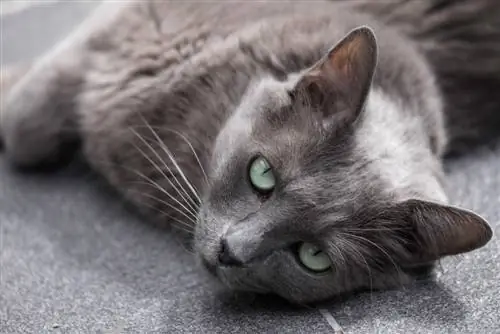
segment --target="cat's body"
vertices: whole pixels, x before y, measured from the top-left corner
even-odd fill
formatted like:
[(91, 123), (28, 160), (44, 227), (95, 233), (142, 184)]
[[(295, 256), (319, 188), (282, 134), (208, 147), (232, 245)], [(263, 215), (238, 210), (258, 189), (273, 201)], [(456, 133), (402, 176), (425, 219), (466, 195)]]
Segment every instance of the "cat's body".
[[(491, 231), (480, 217), (465, 211), (426, 202), (446, 203), (441, 167), (442, 154), (458, 150), (478, 133), (499, 126), (500, 100), (487, 90), (500, 85), (500, 41), (500, 20), (490, 13), (500, 13), (500, 5), (494, 1), (478, 1), (473, 5), (417, 0), (404, 3), (396, 0), (384, 2), (205, 2), (142, 2), (124, 5), (105, 4), (80, 30), (34, 65), (5, 98), (0, 125), (5, 146), (13, 162), (23, 166), (38, 165), (59, 156), (69, 145), (81, 140), (83, 152), (90, 164), (130, 201), (162, 223), (171, 220), (192, 226), (197, 222), (196, 249), (207, 266), (232, 288), (275, 292), (291, 300), (301, 302), (323, 298), (358, 289), (391, 287), (414, 280), (414, 275), (440, 257), (477, 248), (491, 238)], [(356, 98), (365, 108), (354, 107), (339, 87), (334, 111), (307, 112), (314, 95), (299, 103), (289, 93), (311, 73), (306, 70), (321, 60), (325, 53), (354, 28), (370, 25), (378, 40), (378, 61), (369, 96), (360, 91)], [(267, 155), (283, 184), (266, 201), (234, 185), (247, 182), (241, 173), (253, 155)], [(291, 248), (300, 240), (320, 244), (327, 254), (343, 258), (334, 271), (320, 278), (295, 267)], [(364, 32), (345, 44), (351, 47), (333, 54), (354, 64), (346, 70), (335, 57), (335, 70), (347, 78), (360, 67), (369, 73), (371, 52), (357, 54), (372, 42)], [(221, 237), (237, 265), (218, 268)], [(370, 75), (347, 86), (348, 93), (372, 82)], [(442, 227), (419, 228), (421, 220), (443, 221)], [(480, 14), (489, 19), (487, 28), (472, 19)], [(345, 240), (336, 233), (346, 227), (352, 236)], [(392, 221), (412, 221), (411, 229)], [(463, 26), (445, 29), (444, 22), (459, 24)], [(488, 114), (487, 120), (463, 126)], [(466, 44), (477, 40), (476, 51)], [(477, 113), (473, 119), (471, 103)], [(477, 86), (464, 85), (469, 80)]]

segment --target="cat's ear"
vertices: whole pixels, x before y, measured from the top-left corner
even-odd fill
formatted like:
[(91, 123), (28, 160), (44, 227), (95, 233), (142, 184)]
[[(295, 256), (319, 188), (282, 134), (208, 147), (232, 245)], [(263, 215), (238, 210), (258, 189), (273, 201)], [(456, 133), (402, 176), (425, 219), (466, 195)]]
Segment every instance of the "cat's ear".
[(363, 26), (353, 30), (332, 48), (328, 52), (323, 58), (305, 72), (299, 79), (291, 95), (300, 100), (297, 102), (307, 104), (326, 117), (334, 116), (337, 121), (351, 122), (356, 120), (364, 105), (371, 85), (377, 61), (377, 46), (375, 36), (371, 29)]
[(411, 235), (409, 242), (409, 246), (412, 253), (411, 260), (414, 264), (424, 263), (434, 261), (445, 256), (458, 254), (474, 250), (483, 246), (492, 238), (492, 231), (486, 220), (473, 212), (462, 208), (425, 201), (413, 199), (397, 204), (396, 211), (402, 213), (403, 221), (397, 222), (410, 227)]

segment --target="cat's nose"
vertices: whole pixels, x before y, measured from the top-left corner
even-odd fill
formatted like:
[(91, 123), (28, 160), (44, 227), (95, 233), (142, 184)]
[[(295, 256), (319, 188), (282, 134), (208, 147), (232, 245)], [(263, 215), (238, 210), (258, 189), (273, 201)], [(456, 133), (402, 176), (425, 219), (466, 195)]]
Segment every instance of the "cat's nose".
[(242, 266), (243, 264), (240, 260), (235, 257), (228, 245), (227, 241), (224, 237), (221, 241), (220, 246), (218, 257), (219, 262), (221, 265), (228, 266)]

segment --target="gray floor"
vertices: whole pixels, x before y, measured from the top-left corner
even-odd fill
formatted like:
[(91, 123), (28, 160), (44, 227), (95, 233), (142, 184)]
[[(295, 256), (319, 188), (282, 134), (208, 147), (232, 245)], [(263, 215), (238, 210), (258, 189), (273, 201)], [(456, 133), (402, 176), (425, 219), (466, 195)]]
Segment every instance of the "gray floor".
[[(329, 311), (295, 309), (279, 300), (243, 294), (234, 295), (220, 288), (197, 267), (191, 255), (184, 249), (175, 233), (158, 230), (144, 223), (87, 169), (78, 164), (52, 175), (23, 175), (10, 170), (0, 154), (0, 333), (121, 333), (125, 332), (156, 333), (333, 333), (330, 313), (347, 333), (500, 333), (500, 300), (500, 242), (496, 237), (487, 247), (469, 254), (444, 260), (437, 281), (412, 287), (405, 290), (360, 295), (341, 302), (333, 302), (321, 306)], [(88, 1), (34, 7), (2, 17), (2, 65), (33, 58), (63, 36), (95, 4)], [(476, 210), (490, 220), (497, 236), (500, 229), (500, 146), (481, 150), (449, 165), (449, 187), (454, 203)]]

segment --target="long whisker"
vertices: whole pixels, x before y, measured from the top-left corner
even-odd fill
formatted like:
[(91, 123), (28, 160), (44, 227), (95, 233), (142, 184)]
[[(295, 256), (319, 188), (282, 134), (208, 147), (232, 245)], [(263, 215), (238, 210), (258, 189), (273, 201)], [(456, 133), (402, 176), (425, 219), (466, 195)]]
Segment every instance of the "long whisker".
[[(138, 191), (133, 190), (129, 190), (141, 196), (147, 197), (156, 201), (159, 203), (163, 204), (176, 211), (181, 214), (191, 222), (196, 225), (196, 217), (190, 216), (186, 213), (178, 208), (167, 202), (153, 195), (147, 193), (143, 193)], [(143, 182), (144, 183), (150, 185), (149, 183)]]
[(380, 246), (375, 243), (364, 237), (359, 236), (354, 234), (347, 234), (347, 236), (353, 237), (358, 239), (359, 240), (366, 242), (372, 245), (378, 249), (389, 259), (400, 277), (401, 277), (402, 274), (400, 269), (399, 267), (393, 259), (387, 252), (387, 251)]
[[(154, 210), (158, 212), (163, 216), (168, 217), (168, 218), (173, 220), (179, 224), (180, 224), (180, 226), (176, 226), (185, 232), (191, 234), (193, 234), (194, 230), (185, 228), (186, 226), (192, 228), (192, 225), (180, 220), (166, 212), (147, 203), (143, 203), (144, 205), (149, 207)], [(181, 226), (185, 226), (184, 228)], [(176, 225), (171, 225), (174, 226)]]
[(162, 148), (179, 172), (184, 181), (191, 191), (198, 200), (201, 204), (201, 200), (197, 192), (188, 180), (184, 173), (180, 167), (170, 151), (166, 146), (158, 135), (150, 125), (146, 121), (146, 126), (149, 126), (148, 127), (157, 140), (161, 145)]
[[(197, 211), (197, 205), (182, 187), (179, 183), (177, 179), (169, 167), (165, 164), (165, 166), (176, 182), (183, 191), (187, 197), (187, 199), (180, 191), (177, 186), (175, 186), (168, 176), (165, 173), (162, 168), (159, 167), (157, 163), (156, 163), (139, 147), (133, 143), (132, 143), (137, 150), (154, 166), (177, 192), (185, 202), (189, 206), (190, 206), (192, 210)], [(143, 137), (134, 130), (132, 128), (131, 130), (150, 150), (160, 161), (163, 161), (159, 155)]]
[(331, 246), (335, 249), (336, 253), (340, 256), (342, 260), (342, 264), (346, 265), (349, 262), (347, 262), (345, 257), (344, 256), (342, 251), (335, 243), (331, 243), (330, 246)]
[[(347, 266), (347, 262), (346, 258), (343, 253), (342, 249), (339, 247), (333, 242), (329, 244), (334, 250), (335, 254), (336, 253), (333, 258), (338, 259), (340, 256), (341, 262), (344, 267)], [(346, 272), (342, 270), (338, 272), (342, 272), (345, 279), (345, 276)]]
[[(186, 207), (156, 182), (149, 177), (138, 171), (134, 169), (124, 166), (109, 163), (107, 162), (101, 161), (98, 163), (113, 166), (117, 166), (126, 170), (133, 173), (145, 181), (132, 181), (128, 183), (134, 184), (133, 183), (149, 185), (165, 194), (187, 212), (178, 211), (183, 214), (189, 214), (190, 216), (185, 217), (196, 220), (197, 218), (197, 212), (193, 211)], [(165, 204), (165, 201), (153, 195), (148, 194), (148, 198), (149, 197)], [(144, 195), (144, 193), (130, 189), (127, 189), (128, 192), (132, 192), (131, 191), (140, 195)], [(179, 208), (171, 207), (176, 210), (180, 210)]]
[[(110, 163), (105, 161), (101, 161), (98, 163), (113, 166), (118, 166), (132, 172), (148, 182), (141, 182), (148, 185), (152, 186), (168, 196), (178, 204), (190, 214), (194, 217), (192, 218), (187, 215), (181, 210), (158, 198), (154, 196), (130, 189), (127, 189), (128, 192), (134, 192), (139, 194), (143, 196), (145, 195), (161, 202), (168, 205), (177, 211), (182, 214), (196, 225), (195, 219), (197, 218), (196, 214), (194, 213), (184, 206), (171, 195), (164, 189), (154, 181), (150, 178), (138, 171), (129, 167)], [(141, 204), (147, 206), (153, 210), (158, 212), (170, 219), (174, 220), (177, 224), (172, 224), (171, 226), (184, 232), (190, 235), (194, 235), (194, 226), (172, 216), (166, 212), (153, 206), (146, 202), (140, 201)], [(139, 180), (134, 182), (140, 182)]]
[(199, 166), (201, 171), (203, 174), (206, 184), (208, 184), (208, 177), (203, 166), (199, 157), (191, 143), (183, 134), (175, 130), (166, 128), (168, 129), (165, 129), (174, 133), (181, 137), (188, 145), (190, 148)]
[[(208, 177), (198, 156), (193, 146), (189, 140), (181, 133), (175, 130), (167, 128), (160, 128), (160, 129), (168, 131), (174, 133), (183, 139), (187, 144), (193, 153), (194, 156), (203, 175), (205, 179), (205, 182), (208, 186)], [(150, 125), (149, 127), (150, 129), (154, 128), (158, 128), (160, 127), (154, 127)], [(200, 200), (198, 196), (198, 200), (201, 202), (201, 198)], [(196, 216), (195, 219), (197, 218)]]
[(197, 201), (197, 205), (201, 204), (201, 199), (199, 195), (198, 190), (192, 184), (186, 176), (184, 172), (181, 168), (179, 164), (177, 162), (172, 153), (164, 143), (160, 143), (160, 146), (167, 155), (181, 176), (183, 180), (190, 190), (194, 196)]
[(373, 296), (373, 279), (371, 270), (369, 265), (365, 257), (361, 252), (356, 249), (355, 245), (354, 245), (348, 240), (344, 238), (342, 241), (353, 251), (357, 253), (361, 258), (363, 262), (364, 262), (368, 272), (370, 283), (370, 298), (374, 297)]
[[(168, 180), (171, 185), (186, 202), (193, 208), (193, 204), (196, 208), (199, 204), (194, 201), (191, 195), (189, 195), (176, 176), (168, 165), (150, 144), (146, 140), (146, 139), (135, 131), (136, 130), (131, 129), (156, 157), (160, 161), (162, 162), (164, 166), (172, 177), (177, 185), (177, 186), (173, 184), (167, 176), (163, 173), (162, 173)], [(162, 142), (156, 139), (164, 152), (169, 154), (162, 145)], [(159, 168), (162, 172), (162, 168), (156, 167)], [(150, 162), (152, 160), (148, 159)], [(133, 145), (138, 147), (135, 144)], [(179, 191), (182, 190), (182, 194), (181, 191)]]
[[(176, 229), (182, 232), (187, 234), (188, 236), (192, 237), (194, 234), (194, 230), (190, 230), (185, 228), (178, 224), (180, 224), (177, 220), (176, 224), (169, 225)], [(185, 250), (189, 252), (185, 247), (183, 247)], [(170, 217), (166, 217), (170, 219), (173, 217), (168, 216)]]
[[(152, 185), (153, 185), (159, 190), (170, 198), (185, 210), (191, 213), (195, 216), (196, 216), (196, 208), (190, 206), (190, 208), (187, 207), (162, 187), (155, 181), (153, 180), (149, 177), (138, 171), (134, 170), (131, 171), (140, 177), (141, 177)], [(159, 168), (156, 164), (149, 159), (149, 157), (145, 157), (153, 164), (155, 168), (159, 169), (162, 174), (171, 184), (174, 189), (176, 189), (166, 175)], [(186, 202), (186, 203), (189, 207), (189, 203)], [(139, 147), (138, 150), (142, 152)]]
[[(176, 224), (169, 225), (176, 229), (191, 236), (194, 235), (194, 229), (191, 225), (184, 222), (172, 216), (164, 211), (157, 208), (153, 206), (151, 206), (147, 203), (143, 203), (144, 205), (149, 207), (153, 210), (158, 211), (161, 215), (169, 218), (170, 219), (174, 220), (177, 224)], [(187, 249), (183, 243), (179, 242), (180, 243), (182, 248), (187, 252), (191, 254), (195, 254), (191, 250)], [(177, 242), (177, 239), (173, 239), (176, 240)]]
[[(205, 170), (197, 153), (193, 146), (187, 137), (179, 131), (166, 127), (155, 126), (149, 125), (150, 128), (155, 129), (172, 132), (183, 139), (189, 147), (192, 152), (195, 159), (203, 175), (205, 183), (208, 184), (208, 175)], [(147, 127), (149, 126), (144, 125), (146, 126), (134, 126), (134, 128)], [(195, 190), (197, 190), (196, 187)]]
[(146, 181), (145, 183), (148, 184), (154, 188), (159, 190), (161, 192), (166, 195), (171, 199), (183, 209), (194, 217), (196, 217), (196, 212), (194, 208), (188, 207), (187, 207), (181, 202), (171, 194), (155, 181), (149, 177), (138, 171), (135, 171), (135, 173)]

